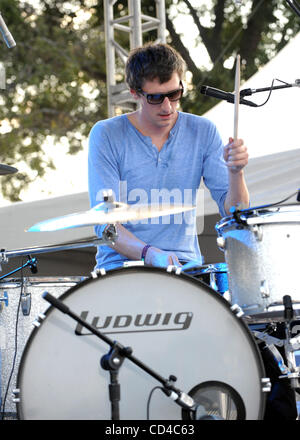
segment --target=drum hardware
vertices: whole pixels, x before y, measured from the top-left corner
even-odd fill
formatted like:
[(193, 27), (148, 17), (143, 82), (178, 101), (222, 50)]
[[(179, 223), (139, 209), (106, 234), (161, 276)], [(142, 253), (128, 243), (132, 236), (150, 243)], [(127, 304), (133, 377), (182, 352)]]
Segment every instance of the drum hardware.
[(258, 225), (253, 225), (251, 226), (250, 227), (251, 231), (253, 232), (255, 236), (258, 241), (262, 241), (263, 237), (263, 232), (262, 228)]
[(268, 284), (267, 280), (263, 280), (261, 281), (260, 290), (261, 296), (262, 298), (266, 298), (270, 297), (270, 293)]
[(260, 340), (264, 342), (269, 346), (277, 345), (278, 346), (283, 346), (284, 344), (284, 340), (277, 338), (268, 334), (269, 333), (262, 332), (255, 330), (252, 331), (252, 332), (255, 337)]
[(99, 278), (97, 277), (100, 275), (102, 276), (106, 275), (106, 270), (103, 268), (98, 268), (90, 273), (92, 274), (91, 275), (93, 279)]
[[(284, 203), (296, 195), (296, 200), (300, 203), (300, 188), (298, 190), (286, 198), (278, 202), (246, 208), (242, 208), (241, 206), (233, 206), (229, 209), (232, 216), (232, 221), (237, 223), (239, 225), (249, 225), (253, 224), (253, 220), (249, 219), (249, 217), (257, 215), (260, 212), (264, 212), (265, 209), (267, 214), (270, 208), (277, 207), (281, 208), (279, 207)], [(228, 217), (223, 218), (216, 226), (217, 233), (226, 224), (228, 224)], [(220, 245), (222, 249), (222, 241), (220, 241)], [(216, 240), (218, 241), (219, 236)]]
[(197, 268), (201, 268), (203, 267), (203, 263), (201, 261), (193, 260), (186, 263), (181, 266), (182, 271), (186, 272), (186, 271)]
[(14, 403), (18, 403), (20, 402), (19, 393), (20, 393), (20, 389), (14, 389), (12, 393), (14, 397), (13, 400)]
[(166, 267), (166, 271), (169, 273), (172, 273), (173, 271), (178, 275), (180, 275), (181, 271), (181, 267), (179, 266), (173, 265), (169, 265)]
[[(29, 267), (32, 273), (37, 273), (37, 259), (33, 257), (32, 259), (30, 255), (27, 256), (28, 260), (28, 261), (17, 268), (1, 277), (0, 276), (0, 281), (17, 272), (24, 269), (24, 268)], [(23, 288), (21, 295), (21, 306), (22, 312), (24, 316), (28, 316), (30, 314), (31, 302), (31, 294), (27, 292), (26, 293)], [(7, 307), (8, 303), (8, 296), (7, 292), (4, 292), (5, 298), (7, 298), (6, 305)], [(1, 302), (1, 297), (0, 300)]]
[(262, 387), (262, 391), (266, 393), (270, 392), (271, 390), (271, 383), (269, 378), (263, 378), (261, 379)]
[(295, 196), (297, 201), (300, 202), (300, 187), (298, 190), (279, 202), (272, 203), (264, 205), (260, 205), (255, 207), (251, 207), (244, 209), (240, 209), (240, 207), (236, 207), (234, 206), (230, 208), (230, 213), (231, 211), (232, 216), (237, 223), (246, 224), (247, 224), (247, 218), (252, 214), (258, 214), (256, 213), (265, 209), (266, 209), (268, 213), (269, 208), (276, 207), (277, 207), (283, 204)]
[(300, 368), (296, 364), (295, 351), (300, 350), (300, 336), (291, 337), (291, 327), (294, 314), (292, 299), (288, 294), (283, 297), (284, 308), (285, 326), (285, 331), (286, 337), (284, 346), (289, 370), (289, 373), (285, 376), (291, 380), (291, 385), (294, 389), (299, 388)]
[(110, 376), (109, 395), (111, 403), (111, 420), (120, 420), (119, 406), (120, 396), (120, 385), (118, 381), (118, 372), (125, 359), (128, 359), (158, 381), (163, 385), (162, 391), (173, 400), (181, 407), (190, 411), (195, 411), (196, 405), (192, 397), (175, 387), (170, 379), (170, 378), (178, 380), (172, 375), (169, 379), (165, 379), (138, 359), (131, 355), (133, 351), (131, 347), (125, 347), (116, 341), (113, 341), (77, 315), (67, 306), (61, 301), (45, 291), (43, 298), (49, 302), (53, 306), (63, 313), (68, 315), (78, 323), (100, 339), (105, 342), (110, 346), (109, 352), (100, 359), (100, 364), (103, 369), (110, 372)]
[[(278, 377), (281, 379), (290, 379), (292, 388), (299, 388), (300, 368), (296, 365), (295, 352), (300, 349), (300, 336), (291, 337), (290, 326), (289, 322), (284, 322), (286, 338), (285, 339), (281, 339), (273, 336), (268, 333), (268, 331), (264, 332), (253, 330), (252, 329), (252, 333), (258, 340), (263, 341), (275, 360), (282, 374)], [(287, 366), (284, 360), (276, 347), (283, 347), (287, 362)]]
[(235, 315), (239, 318), (241, 318), (244, 314), (244, 313), (242, 309), (238, 304), (235, 304), (230, 307), (230, 308)]
[(219, 236), (218, 238), (217, 236), (217, 242), (218, 248), (222, 251), (226, 250), (225, 249), (225, 246), (226, 242), (224, 237)]
[(3, 292), (3, 296), (1, 297), (0, 298), (0, 312), (3, 308), (3, 306), (4, 304), (6, 308), (7, 307), (9, 302), (8, 299), (8, 294), (7, 292)]
[(31, 307), (31, 293), (23, 291), (21, 295), (21, 309), (24, 316), (29, 316)]
[(175, 272), (179, 275), (183, 272), (197, 279), (202, 281), (208, 285), (217, 292), (221, 294), (225, 299), (229, 300), (228, 282), (227, 273), (227, 267), (226, 263), (204, 264), (201, 262), (196, 260), (185, 263), (181, 266), (176, 268)]
[(283, 296), (284, 314), (284, 319), (290, 323), (293, 319), (294, 315), (294, 311), (292, 301), (292, 299), (290, 295), (287, 295)]
[(117, 230), (115, 224), (108, 224), (105, 228), (102, 235), (104, 238), (106, 240), (112, 243), (110, 244), (113, 245), (114, 245), (116, 240), (118, 236)]
[(47, 245), (40, 247), (36, 246), (31, 248), (26, 248), (8, 251), (2, 250), (1, 256), (2, 262), (7, 262), (9, 258), (13, 258), (30, 254), (31, 255), (62, 251), (93, 246), (104, 245), (111, 244), (112, 240), (111, 238), (105, 238), (104, 239), (100, 238), (89, 240), (84, 240), (67, 244), (51, 245)]
[(128, 260), (123, 262), (123, 266), (124, 268), (131, 267), (141, 266), (145, 266), (145, 262), (142, 260)]
[(300, 368), (296, 365), (295, 352), (295, 351), (299, 350), (300, 346), (300, 337), (295, 337), (297, 338), (292, 338), (286, 339), (284, 345), (286, 357), (287, 358), (288, 370), (286, 373), (279, 377), (283, 379), (290, 379), (292, 388), (296, 389), (299, 388)]

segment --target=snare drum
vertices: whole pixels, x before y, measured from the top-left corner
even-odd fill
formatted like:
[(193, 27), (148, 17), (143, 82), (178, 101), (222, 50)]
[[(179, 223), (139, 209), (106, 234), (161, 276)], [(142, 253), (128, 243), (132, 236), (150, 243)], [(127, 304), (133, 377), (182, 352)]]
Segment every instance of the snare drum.
[(228, 267), (228, 279), (231, 301), (241, 306), (243, 310), (254, 322), (267, 321), (284, 321), (283, 296), (287, 295), (291, 296), (296, 316), (299, 315), (300, 297), (300, 291), (298, 278), (299, 264), (300, 224), (300, 205), (288, 205), (276, 207), (257, 209), (253, 211), (249, 210), (242, 213), (239, 218), (227, 217), (220, 222), (216, 226), (219, 235), (218, 244), (225, 252), (225, 257)]
[[(202, 401), (208, 398), (200, 393), (211, 386), (210, 409), (229, 418), (261, 419), (264, 413), (265, 397), (262, 387), (264, 368), (256, 343), (245, 323), (232, 312), (230, 304), (208, 286), (186, 274), (178, 274), (161, 269), (142, 267), (130, 267), (115, 270), (85, 281), (62, 295), (60, 300), (83, 319), (113, 340), (133, 349), (133, 355), (162, 377), (168, 378), (174, 374), (177, 378), (176, 387)], [(111, 407), (108, 391), (110, 380), (109, 372), (102, 369), (100, 363), (102, 356), (108, 353), (110, 346), (69, 317), (50, 305), (39, 327), (34, 329), (26, 345), (21, 361), (18, 376), (19, 401), (17, 405), (18, 417), (22, 419), (111, 419)], [(147, 418), (147, 402), (153, 389), (162, 384), (126, 358), (119, 372), (119, 381), (121, 388), (120, 419), (142, 420)], [(150, 419), (161, 420), (180, 419), (185, 416), (179, 406), (157, 389), (150, 399)]]
[(197, 279), (201, 280), (207, 284), (213, 289), (223, 295), (228, 292), (228, 284), (227, 267), (227, 263), (217, 263), (211, 264), (204, 265), (195, 270), (185, 271), (187, 273), (193, 276)]

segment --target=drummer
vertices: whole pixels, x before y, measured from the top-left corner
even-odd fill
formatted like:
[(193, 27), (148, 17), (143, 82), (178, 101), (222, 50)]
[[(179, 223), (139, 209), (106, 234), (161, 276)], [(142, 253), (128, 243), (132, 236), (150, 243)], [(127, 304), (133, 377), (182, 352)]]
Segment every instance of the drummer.
[[(92, 128), (89, 139), (89, 190), (91, 205), (94, 206), (102, 201), (104, 192), (111, 189), (116, 200), (130, 204), (140, 203), (149, 204), (161, 201), (170, 203), (196, 205), (198, 187), (202, 178), (218, 207), (221, 216), (230, 215), (230, 207), (238, 205), (249, 207), (249, 196), (244, 177), (244, 169), (248, 162), (248, 151), (242, 140), (229, 138), (228, 144), (224, 146), (215, 125), (204, 117), (179, 111), (178, 107), (184, 91), (183, 81), (185, 65), (180, 55), (170, 45), (149, 43), (132, 51), (126, 63), (126, 80), (132, 96), (138, 105), (138, 109), (133, 112), (97, 122)], [(162, 217), (158, 219), (147, 219), (117, 225), (118, 236), (114, 245), (108, 246), (99, 246), (96, 257), (97, 262), (96, 267), (108, 270), (123, 266), (124, 261), (133, 260), (144, 260), (146, 265), (155, 267), (180, 266), (189, 261), (203, 262), (199, 246), (196, 228), (196, 217), (194, 209), (183, 214)], [(271, 370), (272, 392), (267, 404), (266, 418), (285, 419), (294, 419), (297, 415), (294, 395), (289, 384), (281, 382), (278, 371), (273, 375), (273, 362), (268, 360), (267, 367)], [(96, 227), (96, 234), (101, 237), (106, 225)]]
[[(130, 204), (137, 203), (149, 204), (159, 202), (195, 205), (199, 186), (202, 178), (218, 206), (221, 217), (227, 215), (231, 207), (241, 204), (247, 207), (249, 203), (249, 196), (244, 177), (244, 168), (248, 162), (247, 149), (242, 140), (229, 138), (228, 144), (224, 146), (215, 125), (204, 117), (182, 112), (178, 109), (184, 90), (183, 80), (185, 69), (185, 64), (180, 54), (167, 44), (149, 43), (132, 51), (126, 63), (126, 79), (131, 95), (138, 105), (138, 109), (134, 112), (99, 121), (93, 126), (89, 138), (89, 190), (91, 205), (93, 206), (103, 201), (103, 192), (111, 189), (116, 200)], [(96, 268), (101, 267), (109, 270), (123, 265), (126, 260), (144, 260), (146, 265), (158, 267), (177, 266), (190, 261), (202, 262), (196, 228), (196, 214), (194, 210), (185, 213), (117, 225), (118, 238), (113, 246), (99, 246), (96, 257)], [(96, 234), (101, 237), (105, 226), (96, 227)]]

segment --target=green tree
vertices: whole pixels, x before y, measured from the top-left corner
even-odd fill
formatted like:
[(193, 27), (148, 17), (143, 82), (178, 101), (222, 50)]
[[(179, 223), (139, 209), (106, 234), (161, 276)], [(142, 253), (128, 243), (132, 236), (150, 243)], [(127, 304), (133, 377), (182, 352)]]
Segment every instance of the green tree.
[[(49, 135), (58, 143), (63, 138), (68, 140), (70, 154), (74, 154), (82, 148), (82, 141), (87, 135), (94, 121), (106, 117), (106, 86), (104, 35), (99, 29), (96, 11), (92, 7), (92, 2), (73, 1), (70, 8), (65, 1), (38, 1), (38, 7), (15, 0), (1, 0), (2, 15), (5, 13), (5, 21), (17, 43), (15, 48), (8, 50), (2, 41), (1, 59), (6, 71), (6, 88), (1, 91), (1, 111), (2, 132), (0, 139), (0, 162), (9, 165), (20, 163), (26, 164), (26, 171), (5, 177), (1, 176), (2, 195), (14, 201), (19, 200), (19, 192), (38, 176), (43, 176), (48, 167), (53, 168), (53, 164), (43, 153), (41, 147)], [(80, 20), (83, 12), (90, 14), (86, 21)], [(93, 96), (92, 101), (87, 94), (87, 88)]]
[[(61, 140), (67, 140), (70, 154), (76, 154), (82, 147), (83, 142), (95, 121), (107, 117), (105, 48), (103, 0), (37, 0), (34, 4), (16, 0), (0, 0), (0, 9), (11, 32), (18, 44), (14, 49), (7, 49), (4, 42), (0, 41), (0, 60), (6, 71), (6, 88), (0, 91), (1, 108), (0, 163), (15, 166), (22, 163), (25, 171), (7, 176), (1, 176), (0, 183), (3, 196), (13, 201), (20, 200), (20, 191), (38, 176), (43, 176), (47, 169), (55, 166), (42, 151), (42, 144), (50, 137), (54, 138), (57, 149)], [(166, 0), (166, 21), (168, 33), (167, 41), (181, 53), (193, 78), (189, 93), (182, 102), (183, 110), (202, 114), (215, 104), (215, 99), (208, 99), (199, 93), (200, 86), (205, 83), (224, 90), (234, 90), (234, 60), (238, 52), (242, 57), (242, 77), (245, 81), (278, 52), (300, 29), (300, 19), (282, 0), (250, 0), (241, 6), (230, 0), (213, 0), (206, 2), (191, 0)], [(195, 45), (205, 45), (210, 61), (210, 66), (198, 68), (174, 23), (179, 13), (191, 16), (198, 31)], [(155, 2), (151, 0), (140, 0), (143, 14), (155, 15)], [(127, 14), (128, 0), (118, 0), (114, 6), (120, 15)], [(123, 47), (130, 44), (121, 34), (119, 40)], [(155, 31), (146, 34), (145, 39), (156, 39)], [(120, 78), (122, 79), (123, 66), (120, 62)]]

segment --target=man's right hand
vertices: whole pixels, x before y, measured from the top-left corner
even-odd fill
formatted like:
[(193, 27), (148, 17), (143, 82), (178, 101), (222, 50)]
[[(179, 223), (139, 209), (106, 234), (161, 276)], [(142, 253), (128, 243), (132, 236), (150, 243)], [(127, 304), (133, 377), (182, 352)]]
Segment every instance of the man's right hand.
[(146, 256), (145, 261), (145, 265), (149, 266), (160, 267), (164, 268), (170, 266), (168, 265), (181, 266), (181, 264), (178, 259), (178, 258), (175, 253), (163, 251), (157, 248), (151, 246), (148, 250)]

